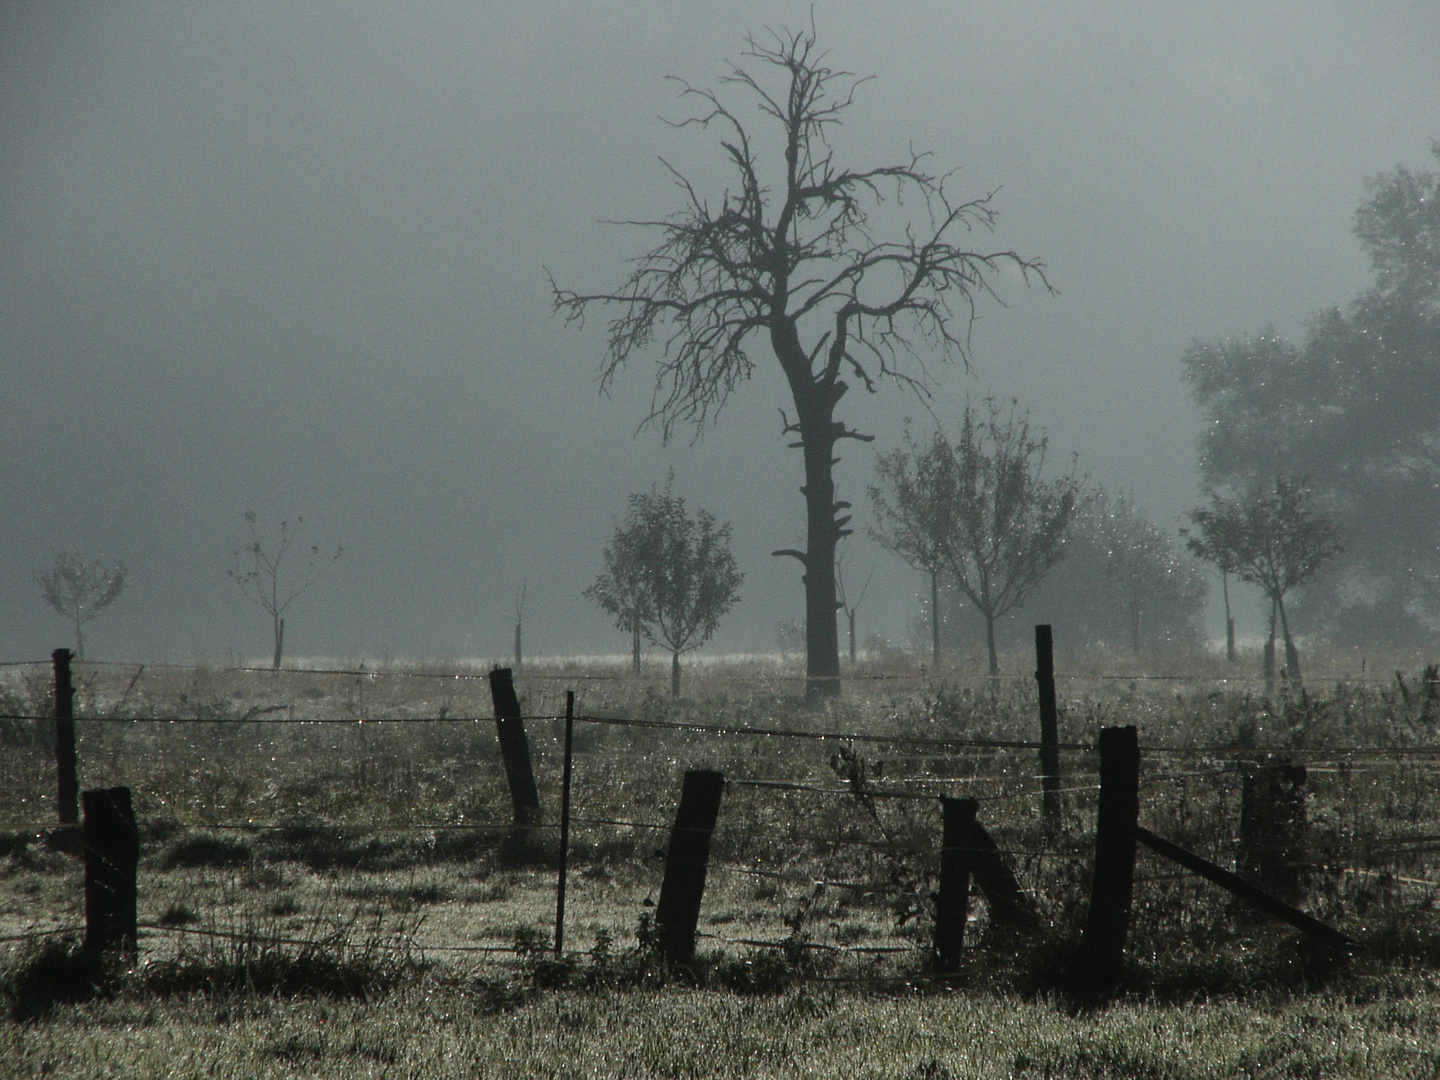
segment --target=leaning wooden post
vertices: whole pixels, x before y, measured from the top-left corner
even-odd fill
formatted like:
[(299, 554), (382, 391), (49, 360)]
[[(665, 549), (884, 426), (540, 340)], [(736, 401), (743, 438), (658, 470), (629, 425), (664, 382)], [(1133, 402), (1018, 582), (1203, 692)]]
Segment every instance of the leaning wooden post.
[(72, 652), (65, 647), (52, 651), (54, 686), (55, 751), (57, 767), (57, 802), (58, 818), (61, 824), (74, 824), (80, 822), (78, 769), (73, 707), (74, 694), (71, 670)]
[(959, 969), (968, 910), (972, 865), (971, 854), (968, 843), (978, 808), (978, 800), (971, 798), (956, 798), (941, 796), (942, 820), (942, 844), (939, 887), (936, 903), (933, 967), (937, 973), (951, 974)]
[(1091, 900), (1080, 948), (1079, 988), (1084, 996), (1097, 1000), (1111, 992), (1119, 981), (1132, 904), (1139, 804), (1138, 785), (1140, 756), (1135, 726), (1104, 728), (1099, 741), (1101, 787), (1099, 793)]
[(1035, 626), (1035, 642), (1037, 663), (1036, 678), (1039, 697), (1041, 738), (1040, 759), (1043, 813), (1047, 829), (1053, 834), (1060, 830), (1062, 815), (1060, 781), (1058, 719), (1055, 686), (1052, 626), (1043, 624)]
[(511, 668), (496, 668), (489, 673), (489, 677), (500, 748), (512, 801), (514, 826), (526, 829), (541, 822), (540, 802), (519, 702), (514, 688)]
[(686, 965), (693, 963), (697, 925), (707, 872), (711, 837), (715, 826), (724, 785), (723, 773), (711, 770), (686, 770), (681, 796), (667, 851), (665, 872), (656, 912), (657, 938), (662, 954), (672, 963)]
[(84, 859), (84, 881), (86, 924), (85, 946), (88, 951), (101, 952), (119, 949), (124, 956), (134, 959), (137, 948), (137, 874), (139, 842), (129, 787), (87, 790), (82, 797), (84, 814), (82, 830)]

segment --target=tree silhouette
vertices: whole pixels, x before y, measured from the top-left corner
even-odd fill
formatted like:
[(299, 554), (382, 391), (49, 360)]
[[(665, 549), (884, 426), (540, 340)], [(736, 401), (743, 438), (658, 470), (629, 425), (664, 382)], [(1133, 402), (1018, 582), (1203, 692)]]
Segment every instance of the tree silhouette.
[(61, 552), (56, 555), (53, 567), (37, 576), (37, 582), (46, 603), (59, 615), (71, 622), (75, 635), (77, 660), (85, 660), (83, 626), (119, 598), (125, 585), (127, 571), (123, 562), (108, 567), (99, 558), (88, 564), (76, 553)]
[[(888, 380), (924, 393), (929, 377), (916, 346), (942, 360), (968, 360), (968, 337), (977, 302), (993, 292), (993, 278), (1005, 269), (1044, 282), (1041, 264), (1010, 251), (983, 251), (964, 246), (969, 235), (993, 228), (991, 194), (963, 201), (953, 198), (944, 175), (931, 174), (921, 153), (901, 163), (854, 170), (840, 165), (830, 141), (862, 80), (828, 66), (812, 30), (746, 36), (742, 58), (719, 83), (752, 102), (761, 119), (754, 124), (716, 91), (678, 83), (698, 109), (675, 126), (716, 133), (736, 186), (709, 198), (669, 164), (684, 202), (668, 217), (626, 223), (658, 234), (658, 244), (635, 261), (628, 279), (614, 292), (578, 293), (551, 282), (555, 310), (577, 323), (596, 305), (617, 310), (608, 323), (609, 348), (599, 371), (605, 388), (632, 356), (658, 346), (658, 366), (650, 416), (667, 440), (679, 424), (703, 428), (754, 370), (757, 337), (773, 355), (787, 381), (794, 417), (782, 411), (782, 427), (803, 455), (806, 549), (778, 551), (802, 563), (806, 602), (807, 697), (836, 693), (840, 687), (834, 558), (838, 541), (849, 533), (848, 503), (837, 499), (833, 472), (840, 440), (871, 438), (834, 418), (852, 378), (871, 393)], [(773, 140), (774, 158), (761, 153), (762, 137)]]
[(930, 591), (932, 665), (938, 664), (940, 655), (940, 577), (945, 569), (945, 546), (950, 542), (955, 524), (959, 477), (953, 449), (940, 431), (935, 431), (923, 445), (916, 444), (907, 421), (904, 446), (877, 456), (876, 467), (879, 483), (868, 488), (876, 524), (868, 531), (874, 540), (928, 576)]
[(343, 548), (337, 547), (333, 554), (323, 556), (317, 544), (306, 549), (306, 560), (297, 578), (287, 578), (285, 562), (304, 522), (303, 517), (296, 517), (293, 523), (282, 520), (279, 525), (278, 537), (271, 546), (260, 538), (255, 511), (246, 510), (244, 517), (251, 539), (233, 553), (234, 565), (228, 574), (245, 596), (264, 610), (271, 617), (273, 633), (272, 670), (279, 670), (282, 660), (285, 624), (284, 613), (295, 599), (307, 592), (343, 554)]
[(671, 696), (680, 695), (680, 654), (702, 646), (714, 633), (722, 616), (738, 601), (738, 588), (743, 579), (730, 550), (731, 525), (718, 525), (712, 515), (702, 510), (691, 516), (682, 497), (672, 494), (673, 473), (663, 489), (630, 495), (627, 513), (604, 550), (605, 570), (583, 594), (616, 618), (616, 625), (669, 650), (672, 655)]
[(1065, 553), (1063, 543), (1078, 498), (1079, 484), (1073, 472), (1048, 480), (1043, 478), (1048, 439), (1031, 435), (1027, 414), (1017, 414), (1013, 401), (1007, 413), (994, 399), (985, 399), (983, 415), (967, 403), (957, 442), (951, 443), (939, 430), (921, 447), (907, 436), (906, 447), (881, 458), (881, 477), (886, 486), (872, 490), (884, 537), (915, 537), (913, 551), (933, 542), (941, 570), (961, 591), (985, 621), (990, 676), (999, 676), (996, 620), (1020, 605)]
[[(1287, 670), (1292, 678), (1300, 679), (1300, 664), (1285, 608), (1285, 595), (1315, 577), (1325, 564), (1343, 552), (1340, 531), (1334, 519), (1316, 508), (1304, 480), (1280, 475), (1271, 489), (1255, 483), (1239, 499), (1229, 499), (1213, 491), (1209, 507), (1196, 508), (1189, 515), (1198, 533), (1186, 541), (1194, 554), (1221, 567), (1228, 566), (1241, 579), (1262, 588), (1279, 619), (1285, 645)], [(1270, 653), (1273, 657), (1274, 624), (1272, 620)]]

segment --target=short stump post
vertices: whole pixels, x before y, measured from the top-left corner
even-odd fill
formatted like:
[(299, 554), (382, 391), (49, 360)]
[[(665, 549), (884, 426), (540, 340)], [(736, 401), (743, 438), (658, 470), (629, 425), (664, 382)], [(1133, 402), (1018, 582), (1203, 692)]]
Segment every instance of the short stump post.
[(139, 842), (129, 787), (86, 790), (82, 795), (83, 822), (82, 826), (86, 925), (85, 948), (95, 952), (118, 950), (129, 959), (135, 957), (138, 942), (137, 919), (137, 876)]

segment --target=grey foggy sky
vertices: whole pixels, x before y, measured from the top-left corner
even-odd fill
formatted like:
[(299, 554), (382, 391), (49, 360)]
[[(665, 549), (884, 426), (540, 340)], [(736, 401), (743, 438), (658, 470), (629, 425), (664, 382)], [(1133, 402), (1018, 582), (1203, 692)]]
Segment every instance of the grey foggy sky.
[[(607, 400), (596, 395), (602, 321), (578, 333), (552, 318), (542, 264), (579, 290), (612, 288), (648, 239), (599, 220), (661, 215), (677, 205), (660, 153), (716, 195), (727, 179), (708, 140), (660, 122), (685, 115), (666, 73), (711, 86), (749, 29), (807, 23), (810, 3), (126, 3), (0, 3), (0, 566), (0, 659), (33, 658), (67, 641), (65, 624), (41, 605), (33, 578), (62, 547), (128, 562), (131, 588), (90, 630), (92, 655), (142, 659), (265, 656), (267, 624), (225, 577), (249, 507), (267, 521), (303, 513), (308, 537), (349, 553), (289, 615), (288, 650), (337, 657), (503, 656), (509, 649), (515, 592), (527, 581), (527, 648), (540, 653), (623, 652), (626, 639), (580, 597), (626, 495), (676, 472), (676, 490), (734, 524), (744, 596), (713, 644), (723, 650), (771, 650), (777, 623), (804, 610), (796, 564), (768, 554), (803, 539), (799, 457), (779, 434), (780, 381), (759, 349), (760, 372), (697, 443), (634, 430), (647, 409), (654, 369), (635, 363)], [(1178, 357), (1191, 340), (1276, 328), (1295, 336), (1313, 311), (1351, 299), (1369, 275), (1349, 226), (1368, 174), (1427, 163), (1429, 139), (1440, 136), (1440, 7), (1429, 3), (1050, 3), (814, 4), (815, 20), (835, 66), (873, 75), (835, 141), (841, 161), (865, 167), (928, 148), (967, 195), (999, 187), (997, 245), (1044, 259), (1059, 297), (1007, 287), (1008, 308), (986, 307), (974, 338), (975, 373), (936, 367), (935, 413), (951, 419), (966, 393), (1014, 395), (1098, 483), (1126, 489), (1162, 525), (1198, 500), (1192, 448), (1199, 420), (1180, 383)], [(874, 448), (849, 445), (836, 477), (862, 528), (874, 449), (894, 446), (901, 417), (925, 415), (913, 398), (847, 396), (841, 417), (878, 436)], [(857, 535), (850, 556), (858, 574), (880, 567), (861, 611), (861, 632), (904, 638), (916, 609), (914, 574)]]

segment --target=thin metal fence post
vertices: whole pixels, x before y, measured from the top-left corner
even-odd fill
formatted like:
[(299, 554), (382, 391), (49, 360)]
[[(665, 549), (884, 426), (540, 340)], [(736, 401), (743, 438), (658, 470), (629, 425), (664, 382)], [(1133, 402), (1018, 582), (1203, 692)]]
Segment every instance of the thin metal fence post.
[(80, 822), (78, 767), (73, 705), (74, 694), (71, 669), (72, 652), (67, 648), (59, 648), (52, 652), (54, 684), (55, 752), (57, 768), (57, 804), (58, 818), (61, 824), (74, 824)]

